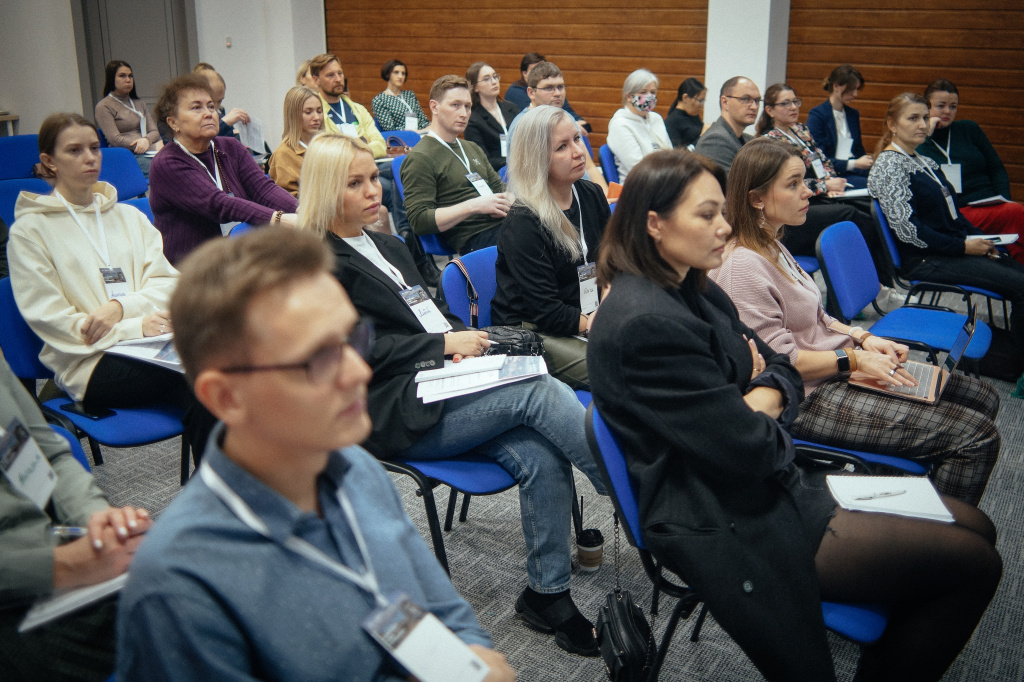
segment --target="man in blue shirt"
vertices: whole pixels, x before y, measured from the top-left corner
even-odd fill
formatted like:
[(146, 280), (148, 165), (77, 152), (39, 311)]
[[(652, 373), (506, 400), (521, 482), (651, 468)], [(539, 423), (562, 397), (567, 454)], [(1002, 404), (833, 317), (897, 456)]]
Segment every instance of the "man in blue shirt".
[(378, 603), (402, 593), (438, 619), (491, 668), (485, 682), (513, 680), (515, 676), (450, 581), (406, 515), (390, 478), (374, 458), (357, 446), (371, 431), (365, 403), (370, 370), (360, 355), (368, 352), (373, 328), (358, 323), (357, 313), (330, 270), (335, 261), (320, 239), (309, 233), (267, 228), (235, 240), (215, 240), (193, 253), (185, 267), (171, 305), (178, 351), (199, 400), (220, 419), (196, 477), (165, 511), (138, 553), (122, 597), (118, 621), (118, 680), (258, 680), (408, 680), (409, 674), (362, 627)]

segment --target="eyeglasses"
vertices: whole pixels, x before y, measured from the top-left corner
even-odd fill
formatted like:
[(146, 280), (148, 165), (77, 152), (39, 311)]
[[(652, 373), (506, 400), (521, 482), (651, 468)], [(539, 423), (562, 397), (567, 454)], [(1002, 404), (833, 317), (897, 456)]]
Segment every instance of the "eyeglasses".
[(703, 106), (706, 102), (706, 98), (701, 98), (703, 99), (697, 99), (693, 100), (699, 105)]
[(493, 82), (500, 82), (501, 78), (500, 74), (495, 73), (484, 77), (479, 80), (478, 83), (485, 83), (489, 84)]
[(762, 98), (752, 98), (748, 96), (739, 97), (731, 96), (725, 96), (726, 98), (738, 100), (743, 106), (749, 106), (752, 104), (756, 106), (762, 102)]
[(374, 327), (371, 321), (361, 321), (355, 327), (347, 339), (340, 343), (327, 345), (317, 350), (303, 362), (267, 365), (246, 365), (224, 368), (219, 371), (231, 374), (242, 374), (271, 371), (305, 370), (308, 381), (312, 384), (321, 385), (327, 383), (336, 377), (346, 346), (350, 346), (357, 354), (365, 360), (371, 351), (374, 338)]
[(798, 108), (802, 105), (802, 98), (795, 98), (791, 100), (786, 100), (778, 102), (773, 105), (766, 103), (766, 106), (778, 107), (783, 108), (788, 108), (792, 106)]
[(566, 86), (563, 84), (559, 85), (552, 85), (540, 88), (536, 88), (537, 91), (542, 92), (549, 94), (559, 92), (563, 92), (566, 90)]

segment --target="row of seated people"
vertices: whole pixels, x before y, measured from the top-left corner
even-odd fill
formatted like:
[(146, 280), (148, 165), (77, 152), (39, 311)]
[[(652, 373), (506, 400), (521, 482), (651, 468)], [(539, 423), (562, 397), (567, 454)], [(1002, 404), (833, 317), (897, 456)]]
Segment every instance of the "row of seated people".
[[(234, 240), (208, 240), (175, 272), (159, 250), (159, 234), (94, 184), (101, 156), (94, 127), (82, 118), (57, 114), (43, 123), (41, 161), (52, 172), (53, 196), (23, 195), (12, 237), (12, 281), (19, 307), (47, 345), (42, 356), (66, 389), (74, 372), (49, 351), (56, 335), (31, 306), (40, 277), (57, 281), (70, 269), (102, 302), (64, 301), (62, 340), (101, 356), (107, 334), (147, 336), (172, 327), (196, 401), (221, 423), (213, 428), (199, 474), (153, 526), (139, 548), (117, 612), (119, 680), (274, 676), (332, 680), (341, 668), (356, 679), (405, 679), (404, 673), (360, 624), (398, 590), (432, 613), (490, 666), (490, 680), (513, 679), (511, 672), (406, 517), (391, 483), (359, 444), (378, 457), (426, 458), (477, 446), (516, 476), (524, 514), (528, 585), (514, 604), (528, 624), (553, 633), (560, 647), (586, 656), (598, 653), (591, 624), (575, 607), (569, 591), (569, 479), (573, 465), (604, 491), (585, 441), (583, 408), (568, 387), (548, 375), (427, 406), (410, 390), (417, 369), (484, 353), (489, 342), (437, 304), (430, 323), (412, 311), (401, 292), (423, 286), (409, 252), (394, 238), (364, 230), (377, 220), (382, 191), (372, 148), (350, 135), (322, 134), (310, 141), (300, 178), (299, 231), (268, 228)], [(638, 163), (609, 222), (577, 243), (583, 264), (594, 253), (598, 286), (607, 292), (599, 314), (578, 320), (591, 328), (588, 357), (595, 402), (625, 443), (649, 547), (695, 586), (715, 617), (770, 679), (835, 679), (819, 599), (891, 604), (891, 623), (879, 643), (863, 649), (861, 679), (939, 679), (968, 640), (998, 585), (1001, 565), (990, 520), (964, 499), (943, 498), (957, 524), (839, 511), (818, 472), (795, 465), (790, 433), (806, 400), (799, 351), (768, 345), (706, 273), (722, 266), (736, 224), (738, 246), (760, 254), (757, 240), (800, 216), (807, 201), (801, 158), (786, 145), (766, 139), (739, 152), (726, 188), (720, 170), (685, 151), (659, 151)], [(578, 234), (564, 207), (570, 195), (580, 216), (601, 205), (600, 191), (582, 178), (584, 148), (573, 120), (557, 108), (539, 106), (524, 115), (514, 147), (525, 152), (538, 143), (549, 183), (536, 217), (570, 240)], [(135, 511), (103, 516), (89, 532), (102, 546), (77, 545), (96, 580), (123, 571), (125, 559), (96, 566), (108, 551), (130, 554), (149, 521)], [(865, 369), (901, 385), (906, 348), (830, 322), (830, 329)], [(157, 290), (132, 276), (124, 296), (103, 289), (101, 268), (115, 264), (134, 273), (159, 270), (177, 286)], [(13, 632), (1, 640), (43, 666), (60, 659), (61, 632), (42, 645)], [(996, 408), (986, 386), (967, 380), (978, 425)], [(685, 529), (723, 526), (697, 546)], [(990, 432), (988, 442), (958, 456), (989, 454), (999, 435)], [(43, 232), (76, 241), (69, 255)], [(238, 574), (239, 561), (262, 568), (249, 579)], [(142, 259), (121, 242), (150, 243)], [(112, 641), (99, 636), (89, 643), (110, 655)], [(111, 610), (91, 616), (110, 627)], [(783, 277), (800, 276), (774, 259)], [(935, 477), (944, 490), (962, 483)], [(450, 90), (469, 90), (456, 76)], [(31, 534), (46, 539), (45, 521)], [(829, 364), (806, 353), (820, 371)]]

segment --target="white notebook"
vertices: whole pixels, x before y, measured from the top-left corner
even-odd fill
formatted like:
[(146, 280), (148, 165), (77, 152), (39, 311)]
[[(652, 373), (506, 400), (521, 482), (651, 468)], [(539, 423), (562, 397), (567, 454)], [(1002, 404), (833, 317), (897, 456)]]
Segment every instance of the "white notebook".
[(828, 475), (826, 479), (830, 490), (839, 505), (848, 510), (871, 512), (879, 512), (951, 523), (955, 520), (943, 503), (931, 481), (925, 477), (862, 476)]

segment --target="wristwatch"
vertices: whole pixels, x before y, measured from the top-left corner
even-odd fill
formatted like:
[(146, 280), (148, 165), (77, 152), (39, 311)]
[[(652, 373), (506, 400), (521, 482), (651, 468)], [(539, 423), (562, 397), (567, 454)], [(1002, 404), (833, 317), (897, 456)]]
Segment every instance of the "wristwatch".
[(846, 350), (842, 349), (839, 349), (834, 351), (837, 357), (838, 372), (845, 373), (850, 372), (851, 362)]

